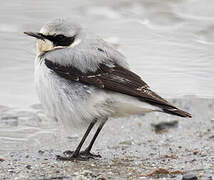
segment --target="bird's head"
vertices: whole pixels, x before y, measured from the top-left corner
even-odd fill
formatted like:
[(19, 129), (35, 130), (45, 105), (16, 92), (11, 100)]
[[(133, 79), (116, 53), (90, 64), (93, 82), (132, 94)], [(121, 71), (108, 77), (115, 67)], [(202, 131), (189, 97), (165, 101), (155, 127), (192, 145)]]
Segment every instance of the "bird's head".
[(61, 48), (73, 47), (78, 44), (79, 44), (81, 40), (80, 40), (79, 36), (81, 32), (82, 29), (80, 25), (74, 23), (69, 19), (56, 19), (48, 23), (41, 28), (40, 32), (23, 32), (26, 34), (33, 37), (37, 38), (37, 47), (38, 53), (42, 53), (50, 51), (54, 49)]

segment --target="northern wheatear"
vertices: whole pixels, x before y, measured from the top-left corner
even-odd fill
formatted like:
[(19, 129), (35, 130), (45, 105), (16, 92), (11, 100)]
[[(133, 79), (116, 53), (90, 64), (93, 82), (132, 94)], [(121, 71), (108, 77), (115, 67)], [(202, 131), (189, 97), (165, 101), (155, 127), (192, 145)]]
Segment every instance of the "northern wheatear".
[[(63, 121), (64, 127), (71, 127), (76, 128), (84, 126), (88, 126), (87, 130), (80, 143), (77, 147), (75, 151), (65, 151), (63, 156), (58, 156), (58, 159), (63, 160), (86, 159), (100, 156), (95, 155), (90, 152), (94, 142), (106, 121), (111, 117), (113, 118), (139, 114), (156, 111), (163, 112), (183, 117), (191, 117), (191, 114), (177, 108), (151, 90), (147, 84), (136, 74), (130, 70), (124, 56), (110, 45), (92, 33), (87, 31), (78, 24), (74, 23), (68, 19), (56, 19), (51, 22), (43, 26), (39, 33), (25, 32), (25, 34), (37, 38), (37, 47), (38, 53), (35, 60), (35, 83), (39, 98), (42, 104), (47, 111), (49, 115)], [(93, 127), (95, 123), (99, 123), (98, 129), (87, 148), (83, 151), (80, 150), (85, 140)]]

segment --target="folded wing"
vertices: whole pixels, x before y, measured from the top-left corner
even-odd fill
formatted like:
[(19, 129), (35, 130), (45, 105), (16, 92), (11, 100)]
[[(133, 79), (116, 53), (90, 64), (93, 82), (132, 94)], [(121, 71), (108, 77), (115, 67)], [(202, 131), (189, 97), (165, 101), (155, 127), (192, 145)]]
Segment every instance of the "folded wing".
[(104, 89), (128, 95), (133, 96), (144, 102), (146, 102), (152, 105), (162, 108), (164, 112), (183, 117), (191, 117), (191, 114), (181, 110), (172, 105), (164, 99), (151, 90), (147, 84), (137, 75), (129, 70), (113, 62), (111, 65), (103, 63), (99, 64), (99, 68), (94, 72), (91, 71), (87, 72), (83, 72), (76, 68), (71, 65), (65, 66), (55, 63), (45, 58), (45, 63), (47, 67), (56, 73), (60, 76), (69, 80), (83, 83), (95, 86)]

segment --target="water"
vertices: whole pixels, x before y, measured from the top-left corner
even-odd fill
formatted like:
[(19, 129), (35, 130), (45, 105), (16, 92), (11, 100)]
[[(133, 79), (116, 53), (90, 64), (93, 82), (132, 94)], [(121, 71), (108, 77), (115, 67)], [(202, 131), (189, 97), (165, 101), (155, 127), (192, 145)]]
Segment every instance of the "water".
[(79, 21), (91, 30), (96, 32), (98, 35), (119, 45), (119, 49), (126, 57), (133, 71), (137, 72), (156, 92), (163, 96), (168, 98), (179, 97), (186, 95), (196, 95), (200, 97), (204, 97), (213, 98), (214, 80), (214, 33), (213, 29), (214, 25), (214, 2), (211, 0), (191, 0), (181, 1), (176, 0), (172, 1), (166, 0), (162, 1), (152, 0), (130, 1), (126, 0), (112, 1), (81, 1), (70, 0), (54, 1), (48, 0), (28, 1), (20, 0), (18, 1), (8, 0), (1, 2), (0, 13), (0, 37), (1, 41), (0, 46), (1, 51), (0, 56), (0, 104), (19, 107), (25, 107), (38, 102), (34, 89), (33, 80), (33, 63), (35, 55), (35, 42), (31, 39), (23, 34), (23, 31), (38, 31), (42, 25), (54, 18), (59, 17), (70, 17)]

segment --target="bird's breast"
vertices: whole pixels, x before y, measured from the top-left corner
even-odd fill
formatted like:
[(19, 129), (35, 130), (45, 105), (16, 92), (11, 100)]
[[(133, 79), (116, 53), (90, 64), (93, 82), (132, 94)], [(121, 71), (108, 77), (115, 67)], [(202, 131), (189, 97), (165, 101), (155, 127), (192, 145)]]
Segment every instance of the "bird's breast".
[(40, 101), (43, 107), (49, 116), (55, 117), (59, 120), (62, 121), (65, 126), (78, 128), (91, 122), (95, 118), (100, 115), (100, 112), (96, 105), (103, 102), (98, 101), (100, 100), (95, 101), (91, 101), (92, 94), (96, 94), (96, 88), (91, 86), (85, 85), (81, 83), (70, 81), (59, 76), (55, 73), (46, 67), (46, 66), (41, 60), (37, 58), (35, 64), (35, 84), (37, 93)]
[(35, 65), (35, 82), (38, 95), (42, 104), (47, 104), (52, 103), (50, 104), (55, 104), (55, 106), (65, 103), (69, 103), (70, 106), (79, 102), (83, 102), (87, 100), (87, 99), (93, 91), (93, 88), (89, 86), (80, 83), (67, 80), (59, 76), (54, 72), (46, 67), (46, 65), (42, 62), (41, 62)]

